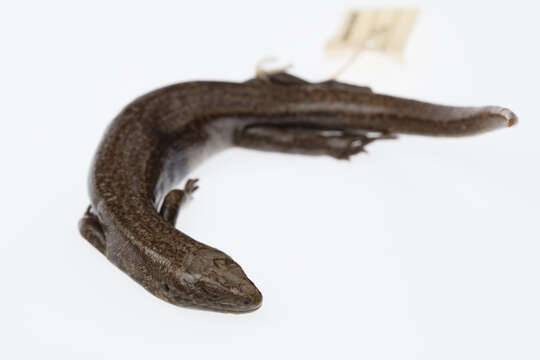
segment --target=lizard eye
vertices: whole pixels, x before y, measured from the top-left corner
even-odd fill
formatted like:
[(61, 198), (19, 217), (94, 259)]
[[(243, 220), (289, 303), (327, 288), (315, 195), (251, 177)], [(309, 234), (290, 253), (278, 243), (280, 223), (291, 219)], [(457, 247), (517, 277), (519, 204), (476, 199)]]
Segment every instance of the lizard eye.
[(227, 269), (232, 265), (234, 264), (234, 260), (233, 262), (232, 259), (228, 258), (218, 258), (213, 260), (215, 266), (221, 269)]

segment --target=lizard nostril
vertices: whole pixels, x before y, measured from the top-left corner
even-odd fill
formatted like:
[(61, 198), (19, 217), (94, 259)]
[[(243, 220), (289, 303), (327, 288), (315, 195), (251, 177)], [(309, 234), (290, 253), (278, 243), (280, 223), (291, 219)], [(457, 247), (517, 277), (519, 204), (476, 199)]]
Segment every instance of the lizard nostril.
[(163, 284), (163, 289), (167, 292), (169, 292), (170, 289), (168, 285), (167, 284)]

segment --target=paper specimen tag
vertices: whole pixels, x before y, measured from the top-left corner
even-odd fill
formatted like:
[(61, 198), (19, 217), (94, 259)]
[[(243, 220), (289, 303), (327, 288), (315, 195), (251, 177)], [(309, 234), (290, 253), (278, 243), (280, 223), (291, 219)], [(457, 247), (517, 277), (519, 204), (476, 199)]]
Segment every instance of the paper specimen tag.
[(350, 11), (346, 14), (343, 26), (337, 35), (327, 43), (326, 49), (328, 52), (341, 51), (361, 51), (365, 50), (376, 51), (400, 58), (402, 57), (408, 38), (416, 21), (418, 9), (370, 9), (366, 10), (360, 10)]

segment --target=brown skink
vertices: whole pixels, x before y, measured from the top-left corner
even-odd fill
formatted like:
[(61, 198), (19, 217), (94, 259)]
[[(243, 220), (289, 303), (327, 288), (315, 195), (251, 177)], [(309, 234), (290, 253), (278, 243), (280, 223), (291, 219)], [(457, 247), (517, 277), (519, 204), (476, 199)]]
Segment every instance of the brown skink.
[(449, 107), (373, 93), (370, 89), (329, 80), (321, 83), (311, 83), (281, 71), (241, 83), (209, 82), (186, 82), (158, 89), (135, 100), (121, 111), (108, 128), (95, 154), (89, 177), (89, 189), (91, 204), (79, 224), (80, 233), (113, 263), (154, 295), (173, 304), (209, 310), (240, 313), (255, 310), (261, 305), (262, 295), (237, 263), (223, 252), (198, 242), (175, 228), (175, 224), (179, 209), (186, 196), (197, 189), (196, 180), (189, 180), (183, 190), (172, 189), (207, 157), (228, 147), (237, 146), (263, 150), (314, 155), (324, 154), (340, 159), (362, 152), (367, 144), (376, 140), (390, 138), (399, 133), (438, 136), (459, 136), (476, 134), (515, 124), (518, 119), (510, 110), (496, 106), (478, 107)]

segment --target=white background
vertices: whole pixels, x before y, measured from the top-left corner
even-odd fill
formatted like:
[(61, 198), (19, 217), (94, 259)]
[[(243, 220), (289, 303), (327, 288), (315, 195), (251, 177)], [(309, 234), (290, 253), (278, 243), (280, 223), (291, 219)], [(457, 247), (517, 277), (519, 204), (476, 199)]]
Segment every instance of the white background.
[(294, 63), (293, 73), (314, 81), (329, 77), (344, 59), (328, 60), (323, 51), (324, 44), (337, 31), (345, 10), (368, 4), (360, 1), (229, 1), (203, 1), (137, 2), (14, 1), (0, 4), (0, 152), (2, 159), (0, 342), (1, 358), (131, 359), (190, 358), (248, 359), (304, 358), (425, 359), (540, 359), (540, 326), (539, 133), (538, 8), (533, 1), (424, 2), (403, 63), (366, 53), (340, 80), (369, 85), (379, 92), (456, 105), (506, 105), (521, 117), (518, 126), (476, 137), (447, 139), (408, 136), (370, 146), (369, 153), (348, 161), (231, 149), (209, 160), (191, 175), (201, 178), (201, 188), (180, 217), (180, 227), (194, 238), (221, 249), (237, 260), (264, 295), (263, 307), (247, 315), (230, 315), (176, 308), (153, 297), (106, 260), (77, 233), (77, 222), (88, 203), (86, 180), (91, 157), (107, 124), (124, 105), (142, 93), (170, 83), (198, 79), (241, 81), (253, 75), (255, 62), (269, 55)]

